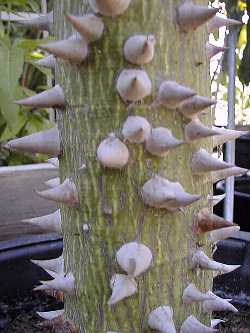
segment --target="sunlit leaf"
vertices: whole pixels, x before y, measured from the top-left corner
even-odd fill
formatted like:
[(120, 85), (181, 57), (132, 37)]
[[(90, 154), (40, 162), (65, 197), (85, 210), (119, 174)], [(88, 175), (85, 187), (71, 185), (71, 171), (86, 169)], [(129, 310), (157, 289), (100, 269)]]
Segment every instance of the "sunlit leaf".
[(27, 121), (27, 117), (23, 114), (20, 112), (18, 112), (17, 115), (17, 121), (13, 125), (11, 128), (8, 126), (5, 127), (5, 129), (0, 138), (1, 138), (1, 141), (7, 141), (11, 139), (17, 135), (21, 129), (25, 124)]
[(247, 41), (247, 26), (245, 25), (243, 25), (239, 36), (238, 43), (238, 48), (242, 48), (241, 47), (246, 45)]
[(0, 106), (2, 114), (7, 123), (9, 128), (12, 128), (16, 124), (18, 117), (19, 108), (13, 102), (17, 97), (19, 90), (19, 80), (22, 73), (24, 61), (24, 54), (23, 50), (13, 45), (12, 46), (10, 42), (6, 42), (8, 37), (4, 36), (6, 37), (0, 39), (0, 96), (1, 104)]

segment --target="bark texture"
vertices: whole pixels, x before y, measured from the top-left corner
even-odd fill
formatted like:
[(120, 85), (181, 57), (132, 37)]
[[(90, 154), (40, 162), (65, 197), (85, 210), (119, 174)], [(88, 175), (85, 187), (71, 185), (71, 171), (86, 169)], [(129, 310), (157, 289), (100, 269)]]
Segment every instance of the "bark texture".
[[(206, 26), (202, 27), (193, 33), (181, 33), (175, 21), (176, 8), (181, 1), (173, 0), (132, 0), (130, 7), (123, 15), (115, 18), (104, 18), (106, 28), (103, 38), (90, 46), (90, 53), (87, 61), (80, 67), (59, 60), (56, 70), (56, 81), (64, 88), (68, 104), (66, 109), (58, 114), (58, 121), (62, 140), (63, 152), (61, 159), (61, 178), (71, 177), (76, 184), (80, 195), (80, 209), (62, 207), (62, 213), (64, 240), (64, 254), (66, 261), (66, 271), (73, 271), (76, 281), (76, 295), (67, 297), (65, 306), (68, 315), (84, 333), (115, 331), (122, 333), (150, 333), (147, 322), (149, 312), (163, 304), (173, 306), (175, 323), (178, 330), (187, 316), (194, 314), (202, 321), (208, 323), (208, 318), (201, 314), (200, 305), (187, 306), (182, 304), (182, 293), (187, 284), (192, 282), (203, 291), (211, 288), (212, 281), (211, 274), (200, 270), (189, 270), (188, 259), (192, 251), (198, 246), (203, 246), (209, 255), (209, 246), (205, 238), (195, 236), (192, 232), (193, 216), (198, 207), (207, 206), (207, 194), (212, 191), (210, 177), (197, 177), (192, 176), (189, 162), (193, 152), (199, 147), (210, 148), (210, 140), (183, 145), (172, 151), (164, 158), (153, 157), (145, 151), (142, 145), (128, 144), (130, 155), (129, 165), (120, 171), (102, 168), (96, 158), (97, 145), (111, 132), (115, 132), (119, 137), (124, 122), (130, 113), (146, 117), (154, 127), (161, 126), (169, 128), (177, 138), (183, 139), (185, 119), (176, 112), (162, 108), (151, 110), (147, 107), (155, 100), (157, 89), (162, 79), (170, 79), (194, 89), (200, 95), (209, 96), (209, 87), (208, 66), (205, 54), (205, 45), (207, 38)], [(126, 62), (123, 56), (123, 46), (128, 37), (137, 33), (154, 34), (156, 38), (156, 52), (153, 62), (143, 67), (150, 76), (153, 86), (153, 94), (130, 112), (118, 96), (115, 87), (118, 74), (125, 68), (139, 68)], [(122, 272), (115, 260), (116, 251), (125, 243), (138, 240), (150, 248), (154, 257), (151, 268), (145, 273), (137, 278), (138, 286), (138, 293), (110, 308), (107, 303), (111, 293), (109, 285), (112, 274)], [(196, 194), (202, 194), (204, 198), (181, 213), (172, 213), (147, 207), (143, 204), (140, 194), (140, 187), (155, 174), (158, 174), (171, 180), (180, 182), (186, 191)], [(91, 12), (87, 0), (54, 0), (54, 8), (57, 40), (68, 38), (74, 31), (64, 17), (64, 13), (81, 14)], [(89, 231), (83, 231), (83, 224), (89, 225)], [(196, 4), (208, 4), (203, 0), (196, 0)], [(211, 116), (202, 119), (208, 124), (211, 120)], [(85, 163), (86, 168), (78, 170)]]

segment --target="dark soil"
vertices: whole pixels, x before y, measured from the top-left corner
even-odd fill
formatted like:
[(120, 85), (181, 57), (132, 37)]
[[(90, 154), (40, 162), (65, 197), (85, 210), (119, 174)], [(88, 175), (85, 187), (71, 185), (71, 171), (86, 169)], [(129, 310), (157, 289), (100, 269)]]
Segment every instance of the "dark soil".
[[(49, 311), (61, 309), (63, 308), (63, 304), (55, 299), (54, 297), (48, 296), (43, 293), (35, 293), (31, 293), (25, 296), (17, 296), (14, 298), (7, 298), (0, 300), (0, 331), (4, 333), (55, 333), (53, 329), (50, 330), (48, 327), (44, 328), (41, 325), (41, 320), (35, 311)], [(250, 307), (235, 304), (239, 311), (239, 313), (216, 313), (213, 317), (225, 320), (225, 323), (221, 323), (219, 326), (219, 333), (250, 333)]]
[(250, 333), (250, 308), (249, 306), (245, 306), (234, 304), (239, 311), (238, 313), (219, 313), (215, 314), (214, 318), (217, 318), (225, 320), (225, 323), (221, 323), (218, 327), (219, 327), (219, 332), (228, 333)]
[(61, 309), (63, 308), (63, 303), (56, 301), (55, 297), (47, 296), (46, 294), (37, 292), (33, 292), (25, 296), (17, 296), (14, 298), (2, 298), (0, 301), (0, 331), (4, 333), (49, 333), (48, 328), (43, 328), (41, 325), (41, 320), (35, 311), (49, 311)]

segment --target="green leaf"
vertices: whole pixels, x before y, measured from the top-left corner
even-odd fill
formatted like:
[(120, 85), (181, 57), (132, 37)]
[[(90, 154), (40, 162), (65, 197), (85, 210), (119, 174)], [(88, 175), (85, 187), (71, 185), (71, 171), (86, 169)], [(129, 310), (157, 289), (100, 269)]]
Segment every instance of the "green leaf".
[(40, 3), (38, 1), (34, 0), (29, 0), (29, 6), (31, 7), (32, 11), (36, 12), (40, 12)]
[(17, 121), (18, 117), (19, 107), (13, 103), (13, 95), (11, 94), (9, 95), (5, 93), (5, 91), (0, 88), (0, 96), (1, 104), (0, 108), (4, 118), (10, 128), (11, 128), (16, 125), (15, 124)]
[(46, 39), (36, 39), (20, 38), (15, 40), (15, 45), (20, 48), (34, 52), (35, 49), (39, 49), (39, 46), (45, 44), (46, 44), (54, 40), (54, 38), (52, 37), (50, 37)]
[(25, 122), (25, 117), (23, 115), (19, 114), (19, 118), (15, 125), (17, 126), (10, 129), (7, 125), (5, 128), (1, 136), (1, 141), (7, 141), (15, 137), (16, 137), (17, 134), (21, 129), (24, 126)]
[(18, 120), (19, 107), (12, 102), (19, 97), (17, 96), (20, 95), (19, 82), (20, 77), (22, 73), (24, 61), (24, 51), (16, 46), (11, 44), (6, 36), (4, 38), (0, 38), (0, 88), (1, 112), (8, 125), (9, 128), (15, 127)]
[[(27, 130), (27, 134), (28, 134), (40, 131), (44, 129), (45, 127), (45, 123), (46, 119), (41, 116), (38, 114), (31, 114), (29, 118), (29, 122), (28, 120), (27, 125), (25, 128)], [(49, 123), (47, 120), (47, 126), (48, 128)]]
[(33, 51), (34, 49), (39, 47), (39, 45), (43, 44), (43, 40), (39, 39), (27, 39), (21, 38), (23, 39), (16, 40), (15, 43), (16, 46), (22, 49), (28, 50), (32, 50)]

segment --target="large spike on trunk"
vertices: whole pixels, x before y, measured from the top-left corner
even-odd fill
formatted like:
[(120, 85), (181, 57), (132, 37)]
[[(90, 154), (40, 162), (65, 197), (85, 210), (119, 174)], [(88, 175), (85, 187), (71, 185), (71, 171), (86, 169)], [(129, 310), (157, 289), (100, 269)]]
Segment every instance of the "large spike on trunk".
[(50, 12), (50, 13), (42, 15), (38, 15), (37, 17), (28, 19), (20, 19), (20, 20), (16, 22), (27, 28), (31, 28), (45, 31), (52, 32), (53, 28), (53, 12)]
[(204, 149), (200, 149), (200, 150), (193, 154), (192, 160), (191, 161), (191, 165), (192, 171), (194, 175), (199, 175), (208, 172), (220, 170), (230, 168), (234, 166), (230, 164), (220, 160), (216, 158), (211, 155)]
[(143, 273), (148, 270), (152, 262), (152, 258), (153, 258), (151, 251), (148, 247), (140, 243), (136, 242), (129, 242), (131, 243), (124, 244), (118, 251), (116, 255), (116, 258), (119, 265), (129, 276), (137, 277)]
[(46, 260), (31, 260), (31, 262), (37, 265), (46, 270), (49, 270), (60, 274), (64, 272), (64, 262), (63, 255), (62, 255), (59, 257), (54, 259)]
[(64, 92), (60, 85), (56, 85), (56, 86), (43, 92), (24, 99), (15, 101), (16, 104), (28, 107), (39, 108), (64, 107), (66, 102), (65, 99)]
[(178, 83), (174, 81), (163, 81), (160, 86), (159, 89), (156, 101), (152, 104), (153, 107), (158, 105), (163, 106), (170, 109), (176, 109), (176, 108), (181, 106), (184, 102), (185, 101), (192, 97), (196, 95), (196, 92), (189, 88)]
[(232, 226), (232, 222), (225, 220), (225, 219), (210, 212), (208, 208), (202, 208), (198, 213), (195, 220), (195, 231), (197, 234), (201, 234), (214, 230)]
[(60, 155), (61, 151), (59, 133), (57, 127), (51, 129), (40, 132), (35, 133), (21, 138), (15, 139), (10, 141), (4, 146), (6, 149), (19, 151), (23, 152), (34, 153), (46, 154), (50, 156), (56, 156)]
[(142, 189), (142, 197), (145, 203), (151, 207), (160, 208), (164, 208), (173, 212), (184, 207), (189, 205), (201, 198), (199, 195), (193, 195), (188, 193), (184, 191), (183, 187), (178, 183), (174, 183), (162, 177), (156, 175), (156, 176), (145, 183)]
[(224, 26), (228, 28), (232, 26), (241, 26), (242, 24), (242, 22), (232, 19), (225, 17), (227, 16), (221, 15), (216, 15), (210, 20), (209, 20), (207, 24), (208, 28), (208, 32), (211, 33), (215, 31)]
[(228, 227), (212, 231), (211, 231), (209, 235), (212, 242), (217, 243), (217, 242), (225, 239), (230, 238), (236, 235), (240, 230), (240, 226), (230, 226), (232, 227)]
[(209, 98), (197, 95), (196, 95), (186, 101), (179, 107), (178, 107), (177, 111), (183, 114), (184, 117), (188, 119), (195, 119), (199, 113), (207, 108), (211, 107), (212, 105), (216, 104), (216, 101)]
[(239, 268), (242, 265), (229, 265), (218, 262), (215, 261), (211, 259), (201, 250), (196, 250), (193, 254), (191, 261), (191, 267), (194, 268), (198, 268), (211, 270), (215, 271), (215, 276), (229, 273)]
[(86, 14), (88, 15), (80, 16), (70, 15), (66, 15), (67, 18), (74, 28), (86, 41), (88, 43), (93, 42), (101, 38), (102, 35), (104, 30), (104, 24), (101, 18), (95, 15), (91, 14)]
[(206, 326), (199, 321), (198, 320), (197, 318), (193, 316), (189, 316), (184, 322), (181, 327), (180, 333), (213, 333), (218, 332), (218, 330), (210, 327)]
[(40, 48), (47, 51), (55, 56), (73, 63), (80, 64), (87, 58), (88, 52), (88, 46), (84, 39), (78, 38), (71, 38), (69, 39), (51, 42), (46, 44), (40, 45)]
[(228, 129), (223, 128), (213, 127), (217, 132), (218, 130), (219, 135), (213, 138), (213, 146), (215, 147), (223, 144), (229, 141), (234, 140), (240, 137), (249, 133), (249, 131), (240, 131)]
[(193, 4), (191, 1), (186, 1), (178, 7), (177, 12), (177, 21), (182, 31), (187, 32), (196, 30), (199, 27), (204, 24), (208, 21), (215, 16), (218, 11), (218, 9), (210, 7), (205, 6), (201, 6)]
[(173, 319), (173, 310), (171, 307), (167, 306), (161, 306), (153, 310), (149, 315), (148, 320), (148, 324), (150, 328), (158, 331), (162, 333), (176, 333), (175, 325)]
[(55, 211), (57, 212), (43, 216), (23, 220), (23, 222), (32, 224), (39, 227), (40, 228), (45, 232), (43, 233), (50, 233), (54, 232), (60, 234), (62, 233), (61, 222), (61, 217), (60, 210)]
[(152, 61), (154, 56), (155, 50), (155, 39), (154, 35), (132, 35), (126, 42), (124, 46), (124, 55), (126, 59), (127, 60), (133, 64), (142, 65), (146, 64)]
[(40, 281), (42, 284), (34, 289), (34, 291), (52, 290), (61, 291), (67, 294), (72, 295), (75, 293), (75, 281), (74, 277), (72, 273), (68, 273), (67, 275), (58, 274), (56, 273), (54, 274), (47, 271), (48, 273), (52, 275), (54, 279), (53, 280), (45, 281)]
[(97, 152), (97, 158), (103, 166), (109, 168), (120, 169), (126, 166), (128, 162), (129, 158), (129, 152), (125, 144), (124, 144), (116, 137), (114, 133), (110, 133), (107, 138), (102, 141), (98, 147)]
[(219, 134), (219, 132), (214, 129), (212, 129), (203, 125), (201, 121), (197, 118), (198, 119), (194, 119), (185, 126), (185, 136), (186, 142), (190, 142), (213, 136), (215, 136)]
[(202, 305), (203, 310), (205, 313), (209, 313), (223, 311), (238, 312), (238, 311), (233, 305), (228, 302), (231, 300), (224, 299), (217, 296), (210, 291), (206, 294), (209, 295), (213, 298), (209, 300), (205, 300)]
[(89, 0), (89, 3), (92, 8), (95, 12), (99, 13), (105, 16), (109, 16), (114, 17), (123, 14), (128, 8), (130, 4), (131, 0), (120, 0), (116, 1), (110, 0)]
[(117, 80), (117, 90), (124, 102), (137, 102), (142, 100), (151, 94), (152, 86), (151, 81), (148, 75), (145, 71), (136, 69), (126, 69), (121, 72)]
[(211, 173), (212, 178), (212, 182), (215, 183), (219, 181), (220, 180), (233, 176), (240, 176), (246, 174), (248, 171), (248, 169), (241, 168), (236, 166), (221, 170), (218, 170)]
[(137, 291), (137, 284), (135, 280), (131, 277), (125, 275), (119, 274), (115, 274), (112, 278), (110, 284), (110, 286), (112, 290), (112, 294), (109, 300), (108, 301), (108, 305), (114, 305), (124, 299), (133, 295), (138, 292)]
[(202, 302), (206, 300), (210, 300), (214, 298), (210, 295), (206, 293), (203, 293), (197, 289), (197, 287), (193, 284), (189, 284), (185, 289), (183, 293), (182, 299), (184, 304), (191, 304), (197, 302)]
[(184, 142), (174, 137), (172, 133), (169, 129), (163, 127), (159, 127), (157, 128), (153, 128), (146, 142), (145, 146), (147, 151), (156, 156), (163, 157), (172, 149), (174, 149), (183, 144), (184, 144)]
[(71, 207), (77, 207), (79, 204), (78, 192), (75, 185), (71, 180), (67, 178), (63, 183), (57, 186), (47, 190), (41, 191), (36, 191), (37, 194), (41, 197), (48, 200), (54, 201), (58, 203), (62, 203), (66, 204)]
[(218, 46), (208, 43), (206, 45), (206, 54), (209, 60), (214, 56), (221, 52), (224, 52), (228, 50), (228, 47), (224, 47)]
[(60, 185), (60, 178), (58, 177), (50, 179), (49, 180), (45, 182), (45, 186), (46, 185), (51, 188), (56, 187)]
[(151, 126), (149, 122), (145, 118), (138, 116), (129, 116), (123, 126), (122, 133), (124, 137), (125, 140), (127, 140), (132, 143), (142, 143), (146, 141), (149, 137), (151, 132)]

